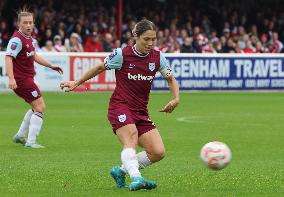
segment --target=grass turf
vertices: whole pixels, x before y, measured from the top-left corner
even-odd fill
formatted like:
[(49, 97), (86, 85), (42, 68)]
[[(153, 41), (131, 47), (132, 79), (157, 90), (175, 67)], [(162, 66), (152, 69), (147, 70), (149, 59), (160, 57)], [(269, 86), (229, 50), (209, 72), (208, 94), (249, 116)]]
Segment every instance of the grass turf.
[[(284, 196), (284, 190), (283, 145), (284, 133), (284, 92), (264, 93), (207, 93), (182, 93), (180, 105), (173, 114), (164, 114), (157, 112), (170, 98), (169, 93), (152, 93), (149, 105), (150, 117), (156, 124), (162, 135), (168, 153), (164, 160), (142, 171), (143, 175), (147, 178), (156, 181), (159, 186), (156, 190), (134, 192), (138, 196), (270, 196)], [(110, 168), (114, 165), (120, 164), (120, 156), (121, 146), (112, 131), (106, 116), (110, 93), (76, 93), (72, 94), (56, 93), (45, 93), (44, 98), (47, 106), (47, 110), (44, 117), (44, 124), (41, 134), (38, 139), (39, 143), (45, 145), (46, 149), (38, 150), (27, 149), (18, 144), (12, 144), (12, 138), (21, 122), (28, 105), (13, 94), (0, 93), (0, 196), (133, 196), (133, 193), (127, 190), (120, 190), (116, 188), (113, 181), (109, 175)], [(199, 151), (204, 144), (214, 140), (222, 141), (228, 144), (232, 151), (233, 157), (232, 163), (222, 171), (212, 171), (203, 166), (199, 158)]]

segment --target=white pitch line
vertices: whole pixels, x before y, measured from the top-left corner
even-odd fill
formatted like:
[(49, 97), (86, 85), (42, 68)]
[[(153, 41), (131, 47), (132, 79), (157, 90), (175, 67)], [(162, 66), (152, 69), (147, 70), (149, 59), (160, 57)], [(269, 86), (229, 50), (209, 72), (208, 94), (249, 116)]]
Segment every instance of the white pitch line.
[(244, 124), (244, 123), (240, 121), (241, 122), (221, 121), (223, 120), (218, 121), (208, 120), (203, 119), (201, 116), (194, 116), (190, 117), (179, 117), (175, 119), (180, 122), (191, 123), (196, 123), (209, 124), (216, 125), (220, 124), (225, 125), (234, 125), (251, 126), (262, 126), (267, 124), (257, 123), (248, 123)]

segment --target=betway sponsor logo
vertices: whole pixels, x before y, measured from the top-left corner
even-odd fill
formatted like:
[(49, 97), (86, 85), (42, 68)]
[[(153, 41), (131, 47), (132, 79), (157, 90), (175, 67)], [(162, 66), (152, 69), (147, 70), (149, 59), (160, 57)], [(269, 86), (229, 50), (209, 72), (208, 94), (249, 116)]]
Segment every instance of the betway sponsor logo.
[(143, 80), (152, 81), (154, 78), (154, 76), (147, 76), (140, 74), (135, 75), (134, 73), (133, 75), (130, 73), (128, 73), (128, 79), (133, 80)]
[(35, 54), (35, 52), (33, 51), (29, 52), (26, 52), (27, 57), (34, 56)]

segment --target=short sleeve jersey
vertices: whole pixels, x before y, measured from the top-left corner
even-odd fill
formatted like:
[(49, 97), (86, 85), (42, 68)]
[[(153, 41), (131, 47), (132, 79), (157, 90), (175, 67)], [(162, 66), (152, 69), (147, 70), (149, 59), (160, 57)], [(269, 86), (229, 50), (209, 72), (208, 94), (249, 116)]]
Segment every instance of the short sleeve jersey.
[(28, 36), (19, 31), (15, 31), (12, 37), (9, 41), (7, 48), (6, 55), (13, 57), (13, 69), (15, 80), (18, 82), (22, 81), (27, 78), (33, 78), (35, 74), (34, 63), (34, 57), (35, 53), (34, 42), (35, 40), (30, 36)]
[(160, 71), (166, 68), (169, 69), (168, 62), (162, 53), (153, 49), (149, 53), (145, 55), (141, 54), (136, 50), (135, 46), (128, 46), (122, 49), (120, 48), (115, 49), (112, 54), (106, 57), (104, 61), (106, 69), (115, 69), (116, 81), (116, 87), (110, 100), (110, 108), (115, 107), (120, 104), (125, 104), (132, 110), (143, 111), (147, 111), (147, 106), (152, 83), (154, 78), (157, 71)]

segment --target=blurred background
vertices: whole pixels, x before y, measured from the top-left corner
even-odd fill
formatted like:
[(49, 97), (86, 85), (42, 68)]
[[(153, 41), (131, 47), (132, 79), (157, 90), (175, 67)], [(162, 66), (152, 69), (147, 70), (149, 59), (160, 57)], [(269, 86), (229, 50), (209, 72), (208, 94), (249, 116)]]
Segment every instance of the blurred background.
[[(158, 189), (150, 192), (138, 191), (138, 196), (155, 197), (178, 196), (211, 197), (230, 196), (261, 197), (283, 197), (284, 191), (283, 146), (284, 132), (284, 57), (283, 53), (284, 31), (284, 0), (229, 0), (56, 0), (0, 0), (0, 172), (0, 196), (68, 196), (134, 196), (126, 190), (117, 190), (108, 174), (111, 167), (120, 163), (120, 144), (116, 143), (106, 116), (108, 100), (116, 85), (115, 70), (108, 70), (79, 86), (74, 94), (62, 93), (59, 87), (60, 82), (67, 80), (75, 80), (104, 59), (115, 48), (133, 45), (131, 30), (136, 22), (144, 18), (152, 20), (158, 27), (156, 48), (164, 52), (175, 77), (179, 83), (181, 102), (179, 107), (170, 115), (161, 114), (158, 110), (171, 99), (166, 81), (158, 71), (153, 82), (149, 106), (151, 117), (161, 132), (167, 151), (166, 160), (142, 172), (147, 178), (155, 180), (159, 185)], [(9, 38), (17, 28), (17, 10), (26, 4), (35, 15), (35, 28), (33, 36), (38, 42), (36, 50), (46, 60), (61, 67), (64, 71), (63, 76), (48, 68), (35, 64), (36, 72), (35, 81), (44, 95), (47, 106), (43, 129), (39, 141), (48, 147), (41, 151), (30, 151), (12, 143), (12, 139), (27, 108), (27, 104), (18, 98), (8, 87), (8, 79), (5, 62), (5, 52)], [(218, 172), (208, 170), (201, 164), (199, 156), (201, 147), (209, 141), (222, 141), (232, 149), (233, 161), (226, 169)]]
[(284, 6), (281, 0), (268, 1), (264, 0), (228, 1), (216, 0), (212, 1), (208, 0), (197, 1), (193, 0), (111, 0), (98, 1), (94, 0), (68, 0), (64, 1), (46, 0), (0, 0), (0, 51), (5, 51), (10, 37), (17, 28), (17, 10), (25, 5), (35, 14), (35, 28), (33, 36), (38, 42), (37, 52), (111, 52), (113, 48), (122, 47), (133, 44), (131, 36), (131, 30), (136, 22), (144, 18), (151, 20), (158, 26), (158, 39), (156, 48), (166, 53), (283, 53), (284, 29)]

